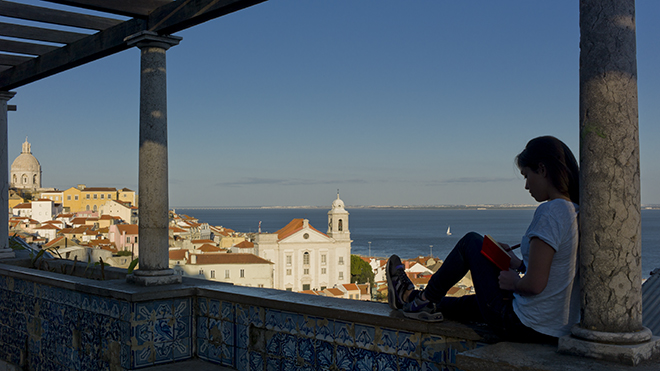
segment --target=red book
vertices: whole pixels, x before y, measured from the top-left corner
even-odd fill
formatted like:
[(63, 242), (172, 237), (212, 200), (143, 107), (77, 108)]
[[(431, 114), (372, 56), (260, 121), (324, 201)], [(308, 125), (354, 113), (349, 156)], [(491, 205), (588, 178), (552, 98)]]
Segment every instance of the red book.
[(489, 235), (485, 235), (483, 241), (481, 252), (484, 256), (494, 263), (501, 270), (509, 270), (511, 257), (505, 249)]

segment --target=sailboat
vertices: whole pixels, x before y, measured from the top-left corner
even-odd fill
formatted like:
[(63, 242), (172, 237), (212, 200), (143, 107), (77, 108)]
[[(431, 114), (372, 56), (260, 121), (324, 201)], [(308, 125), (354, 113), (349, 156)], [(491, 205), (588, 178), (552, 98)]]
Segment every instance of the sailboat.
[(450, 230), (450, 226), (448, 226), (448, 228), (446, 232), (446, 233), (448, 236), (452, 235), (452, 234)]

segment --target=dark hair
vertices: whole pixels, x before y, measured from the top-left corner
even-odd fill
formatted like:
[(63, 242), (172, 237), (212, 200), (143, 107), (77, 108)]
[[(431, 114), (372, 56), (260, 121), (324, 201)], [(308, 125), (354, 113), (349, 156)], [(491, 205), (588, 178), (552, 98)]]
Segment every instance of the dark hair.
[(551, 136), (543, 136), (532, 139), (528, 142), (524, 150), (516, 156), (516, 163), (519, 169), (526, 167), (535, 172), (538, 171), (540, 163), (544, 165), (554, 187), (562, 193), (568, 196), (572, 202), (579, 204), (579, 169), (578, 164), (572, 152), (563, 142), (556, 138)]

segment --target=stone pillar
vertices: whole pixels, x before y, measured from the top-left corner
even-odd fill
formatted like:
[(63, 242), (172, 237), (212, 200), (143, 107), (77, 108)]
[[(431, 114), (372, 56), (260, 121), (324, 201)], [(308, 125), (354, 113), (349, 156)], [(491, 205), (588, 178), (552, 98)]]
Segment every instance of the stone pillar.
[(15, 252), (8, 246), (8, 205), (9, 187), (8, 144), (8, 130), (7, 103), (15, 94), (15, 92), (0, 91), (0, 145), (3, 148), (0, 148), (0, 259), (5, 258), (11, 258), (15, 257)]
[(635, 11), (634, 2), (627, 0), (580, 0), (580, 140), (581, 184), (580, 197), (580, 242), (581, 322), (572, 329), (573, 336), (560, 339), (559, 349), (563, 352), (633, 364), (650, 357), (658, 348), (658, 342), (647, 328), (642, 327), (641, 284), (641, 216), (636, 51)]
[(177, 275), (169, 266), (168, 227), (169, 215), (167, 130), (166, 52), (169, 47), (177, 45), (181, 39), (180, 37), (162, 36), (150, 31), (146, 31), (127, 38), (128, 46), (138, 46), (141, 52), (140, 79), (140, 129), (139, 152), (139, 267), (127, 280), (143, 286), (161, 285), (181, 282), (181, 276)]

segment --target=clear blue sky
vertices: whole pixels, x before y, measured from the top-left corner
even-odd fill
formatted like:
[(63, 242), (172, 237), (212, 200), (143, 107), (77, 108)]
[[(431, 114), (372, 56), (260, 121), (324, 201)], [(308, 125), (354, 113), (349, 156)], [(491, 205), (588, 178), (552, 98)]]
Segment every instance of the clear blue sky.
[[(181, 32), (182, 42), (168, 51), (168, 93), (170, 206), (330, 205), (338, 189), (347, 205), (421, 205), (499, 203), (534, 204), (512, 160), (530, 138), (542, 135), (556, 135), (578, 153), (579, 27), (578, 1), (475, 1), (348, 1), (272, 0)], [(139, 50), (132, 49), (17, 89), (10, 103), (18, 105), (18, 112), (9, 112), (9, 161), (18, 156), (26, 135), (43, 169), (43, 186), (65, 189), (77, 184), (138, 189)], [(660, 204), (660, 48), (660, 1), (637, 0), (637, 34), (642, 197), (644, 204)]]

